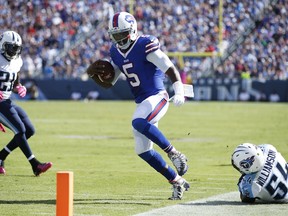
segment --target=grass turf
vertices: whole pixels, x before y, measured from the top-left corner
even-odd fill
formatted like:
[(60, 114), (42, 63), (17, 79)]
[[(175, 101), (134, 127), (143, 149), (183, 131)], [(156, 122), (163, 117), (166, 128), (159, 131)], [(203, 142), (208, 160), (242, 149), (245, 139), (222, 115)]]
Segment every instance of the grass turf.
[[(131, 127), (131, 119), (135, 106), (133, 101), (110, 101), (80, 102), (64, 101), (30, 102), (15, 102), (26, 110), (38, 132), (28, 141), (34, 153), (40, 161), (53, 161), (53, 168), (39, 177), (34, 177), (30, 165), (18, 148), (5, 160), (6, 176), (0, 176), (0, 216), (6, 216), (55, 215), (56, 205), (56, 171), (72, 171), (74, 175), (74, 215), (102, 215), (112, 216), (131, 215), (152, 209), (198, 199), (237, 190), (236, 185), (239, 175), (230, 164), (230, 156), (236, 146), (243, 142), (251, 142), (256, 144), (265, 143), (274, 144), (284, 157), (288, 159), (288, 109), (287, 104), (217, 102), (189, 102), (179, 108), (171, 105), (166, 115), (159, 123), (159, 127), (175, 146), (189, 158), (189, 172), (184, 176), (191, 184), (190, 190), (184, 194), (183, 201), (171, 201), (166, 199), (171, 195), (171, 187), (164, 178), (157, 173), (134, 153), (134, 143)], [(9, 130), (6, 134), (0, 133), (0, 144), (4, 147), (13, 136)], [(167, 159), (166, 154), (160, 153)]]

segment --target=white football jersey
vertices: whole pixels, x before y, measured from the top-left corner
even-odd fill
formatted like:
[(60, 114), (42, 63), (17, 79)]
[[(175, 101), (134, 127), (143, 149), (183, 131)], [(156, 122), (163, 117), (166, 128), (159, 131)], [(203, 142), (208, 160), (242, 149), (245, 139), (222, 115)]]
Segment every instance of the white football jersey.
[(288, 166), (286, 161), (281, 154), (277, 151), (275, 147), (269, 144), (264, 144), (259, 146), (263, 152), (265, 157), (265, 162), (264, 166), (261, 170), (256, 173), (244, 175), (240, 178), (238, 185), (239, 191), (245, 196), (251, 198), (255, 198), (267, 202), (288, 202)]
[(14, 83), (17, 77), (17, 74), (20, 70), (23, 64), (23, 62), (21, 56), (15, 59), (13, 59), (10, 61), (7, 60), (4, 56), (0, 54), (0, 91), (2, 91), (4, 96), (3, 99), (9, 99), (12, 92)]

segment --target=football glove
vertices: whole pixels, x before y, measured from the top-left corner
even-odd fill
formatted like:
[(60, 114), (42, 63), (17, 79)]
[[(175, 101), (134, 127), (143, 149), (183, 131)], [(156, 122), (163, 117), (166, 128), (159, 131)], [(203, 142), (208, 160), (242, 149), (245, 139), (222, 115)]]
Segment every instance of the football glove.
[(181, 81), (177, 81), (175, 82), (174, 82), (172, 86), (174, 90), (175, 94), (174, 97), (173, 102), (175, 106), (180, 106), (184, 104), (185, 100), (184, 94), (184, 90), (183, 85)]
[(19, 85), (17, 87), (16, 85), (17, 92), (18, 90), (18, 95), (23, 98), (24, 97), (25, 97), (27, 91), (25, 86)]

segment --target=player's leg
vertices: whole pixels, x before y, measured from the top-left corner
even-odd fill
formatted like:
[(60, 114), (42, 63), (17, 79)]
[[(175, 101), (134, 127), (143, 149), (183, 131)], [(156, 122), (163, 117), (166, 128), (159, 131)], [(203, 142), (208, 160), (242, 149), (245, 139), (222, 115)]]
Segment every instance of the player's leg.
[[(14, 105), (14, 107), (16, 110), (25, 127), (25, 135), (27, 140), (36, 133), (33, 125), (25, 111), (20, 107), (16, 105)], [(28, 159), (32, 167), (34, 174), (37, 176), (51, 168), (52, 164), (51, 162), (42, 163), (38, 161), (34, 155), (32, 154), (33, 155), (31, 160)], [(23, 146), (21, 144), (20, 147), (22, 151), (23, 151), (21, 147)], [(31, 152), (31, 149), (30, 150)]]
[(173, 181), (176, 177), (177, 174), (175, 172), (164, 160), (160, 154), (153, 149), (153, 145), (151, 141), (146, 137), (145, 136), (134, 129), (133, 128), (133, 132), (135, 141), (135, 150), (138, 156), (139, 156), (158, 172), (162, 175), (169, 181)]
[(19, 146), (19, 142), (20, 144), (22, 140), (23, 142), (22, 147), (21, 149), (27, 158), (29, 158), (32, 154), (31, 150), (27, 142), (26, 135), (25, 136), (26, 129), (24, 124), (19, 116), (17, 111), (11, 102), (12, 101), (7, 101), (7, 103), (1, 103), (1, 120), (5, 126), (12, 130), (14, 134), (14, 136), (12, 140), (4, 147), (0, 153), (0, 159), (5, 160), (9, 153), (10, 153)]
[[(20, 108), (14, 105), (11, 101), (7, 101), (7, 103), (1, 103), (1, 111), (0, 118), (2, 123), (7, 127), (13, 131), (14, 135), (12, 139), (0, 152), (0, 160), (3, 162), (9, 154), (19, 146), (21, 150), (31, 164), (33, 171), (36, 176), (50, 168), (53, 165), (50, 163), (45, 163), (43, 164), (38, 161), (33, 154), (29, 145), (27, 141), (26, 134), (26, 125), (28, 129), (28, 134), (29, 138), (34, 132), (33, 126), (31, 127), (32, 123), (29, 127), (29, 122), (31, 123), (28, 117), (24, 111)], [(23, 118), (24, 122), (20, 119)]]
[[(8, 128), (7, 123), (5, 125), (5, 122), (7, 122), (6, 118), (7, 112), (8, 114), (11, 107), (11, 101), (9, 100), (5, 100), (7, 101), (1, 101), (0, 104), (0, 123), (1, 123)], [(5, 146), (0, 152), (0, 174), (5, 174), (6, 172), (6, 171), (4, 167), (4, 161), (8, 155), (11, 151)]]
[(145, 136), (134, 129), (133, 128), (133, 132), (135, 140), (135, 151), (138, 155), (140, 157), (146, 162), (155, 170), (158, 172), (167, 179), (169, 183), (173, 185), (173, 191), (172, 195), (169, 199), (173, 200), (182, 198), (184, 191), (188, 190), (189, 186), (190, 187), (187, 181), (176, 173), (166, 162), (163, 158), (158, 152), (153, 149), (153, 143)]
[[(6, 116), (12, 116), (14, 118), (13, 116), (16, 116), (14, 122), (18, 122), (16, 125), (20, 125), (21, 126), (13, 126), (16, 127), (23, 127), (22, 124), (23, 122), (25, 130), (24, 128), (26, 139), (28, 140), (35, 132), (35, 130), (33, 126), (26, 113), (19, 107), (14, 105), (13, 107), (16, 111), (16, 114), (14, 110), (11, 110), (13, 112), (4, 111), (6, 114)], [(17, 138), (13, 138), (7, 145), (0, 153), (1, 157), (5, 159), (8, 155), (10, 153), (18, 147)], [(27, 152), (27, 151), (24, 146), (24, 149), (21, 151)], [(6, 118), (7, 120), (6, 119), (7, 123), (9, 121), (8, 119), (10, 118)], [(23, 129), (19, 130), (18, 128), (18, 131), (23, 131)], [(28, 151), (28, 155), (30, 155), (29, 150)], [(14, 124), (15, 125), (15, 123), (11, 123), (10, 125)], [(10, 106), (6, 106), (9, 107), (9, 111), (10, 110)]]
[(17, 112), (21, 120), (25, 127), (25, 135), (27, 140), (32, 136), (35, 134), (35, 129), (26, 112), (20, 107), (14, 104), (13, 106)]
[(170, 152), (173, 147), (163, 133), (158, 129), (157, 124), (160, 119), (165, 115), (168, 109), (169, 105), (167, 98), (162, 93), (158, 95), (154, 95), (148, 98), (139, 104), (138, 104), (133, 116), (132, 124), (133, 128), (139, 132), (144, 135), (149, 139), (156, 144), (167, 153)]
[(156, 144), (164, 151), (168, 154), (168, 156), (173, 163), (176, 168), (179, 175), (183, 175), (188, 171), (187, 159), (185, 155), (175, 149), (175, 148), (158, 128), (158, 122), (166, 113), (168, 109), (169, 105), (167, 94), (164, 92), (157, 95), (153, 95), (142, 102), (142, 103), (138, 104), (133, 116), (132, 124), (133, 128), (145, 136), (150, 140)]

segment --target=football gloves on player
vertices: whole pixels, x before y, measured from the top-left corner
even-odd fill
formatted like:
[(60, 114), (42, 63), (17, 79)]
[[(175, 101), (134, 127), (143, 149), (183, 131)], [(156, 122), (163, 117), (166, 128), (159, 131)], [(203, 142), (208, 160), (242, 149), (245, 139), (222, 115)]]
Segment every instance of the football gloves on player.
[(27, 90), (25, 86), (19, 85), (17, 86), (16, 87), (17, 91), (19, 96), (23, 98), (24, 97), (25, 97)]
[[(19, 85), (17, 86), (16, 87), (16, 88), (18, 95), (22, 98), (26, 96), (27, 90), (25, 86)], [(0, 100), (3, 100), (4, 98), (3, 92), (1, 90), (0, 92)]]
[(181, 81), (177, 81), (175, 82), (174, 82), (172, 86), (174, 90), (175, 94), (174, 97), (173, 102), (175, 106), (180, 106), (184, 104), (185, 100), (184, 93), (184, 89), (183, 85)]

